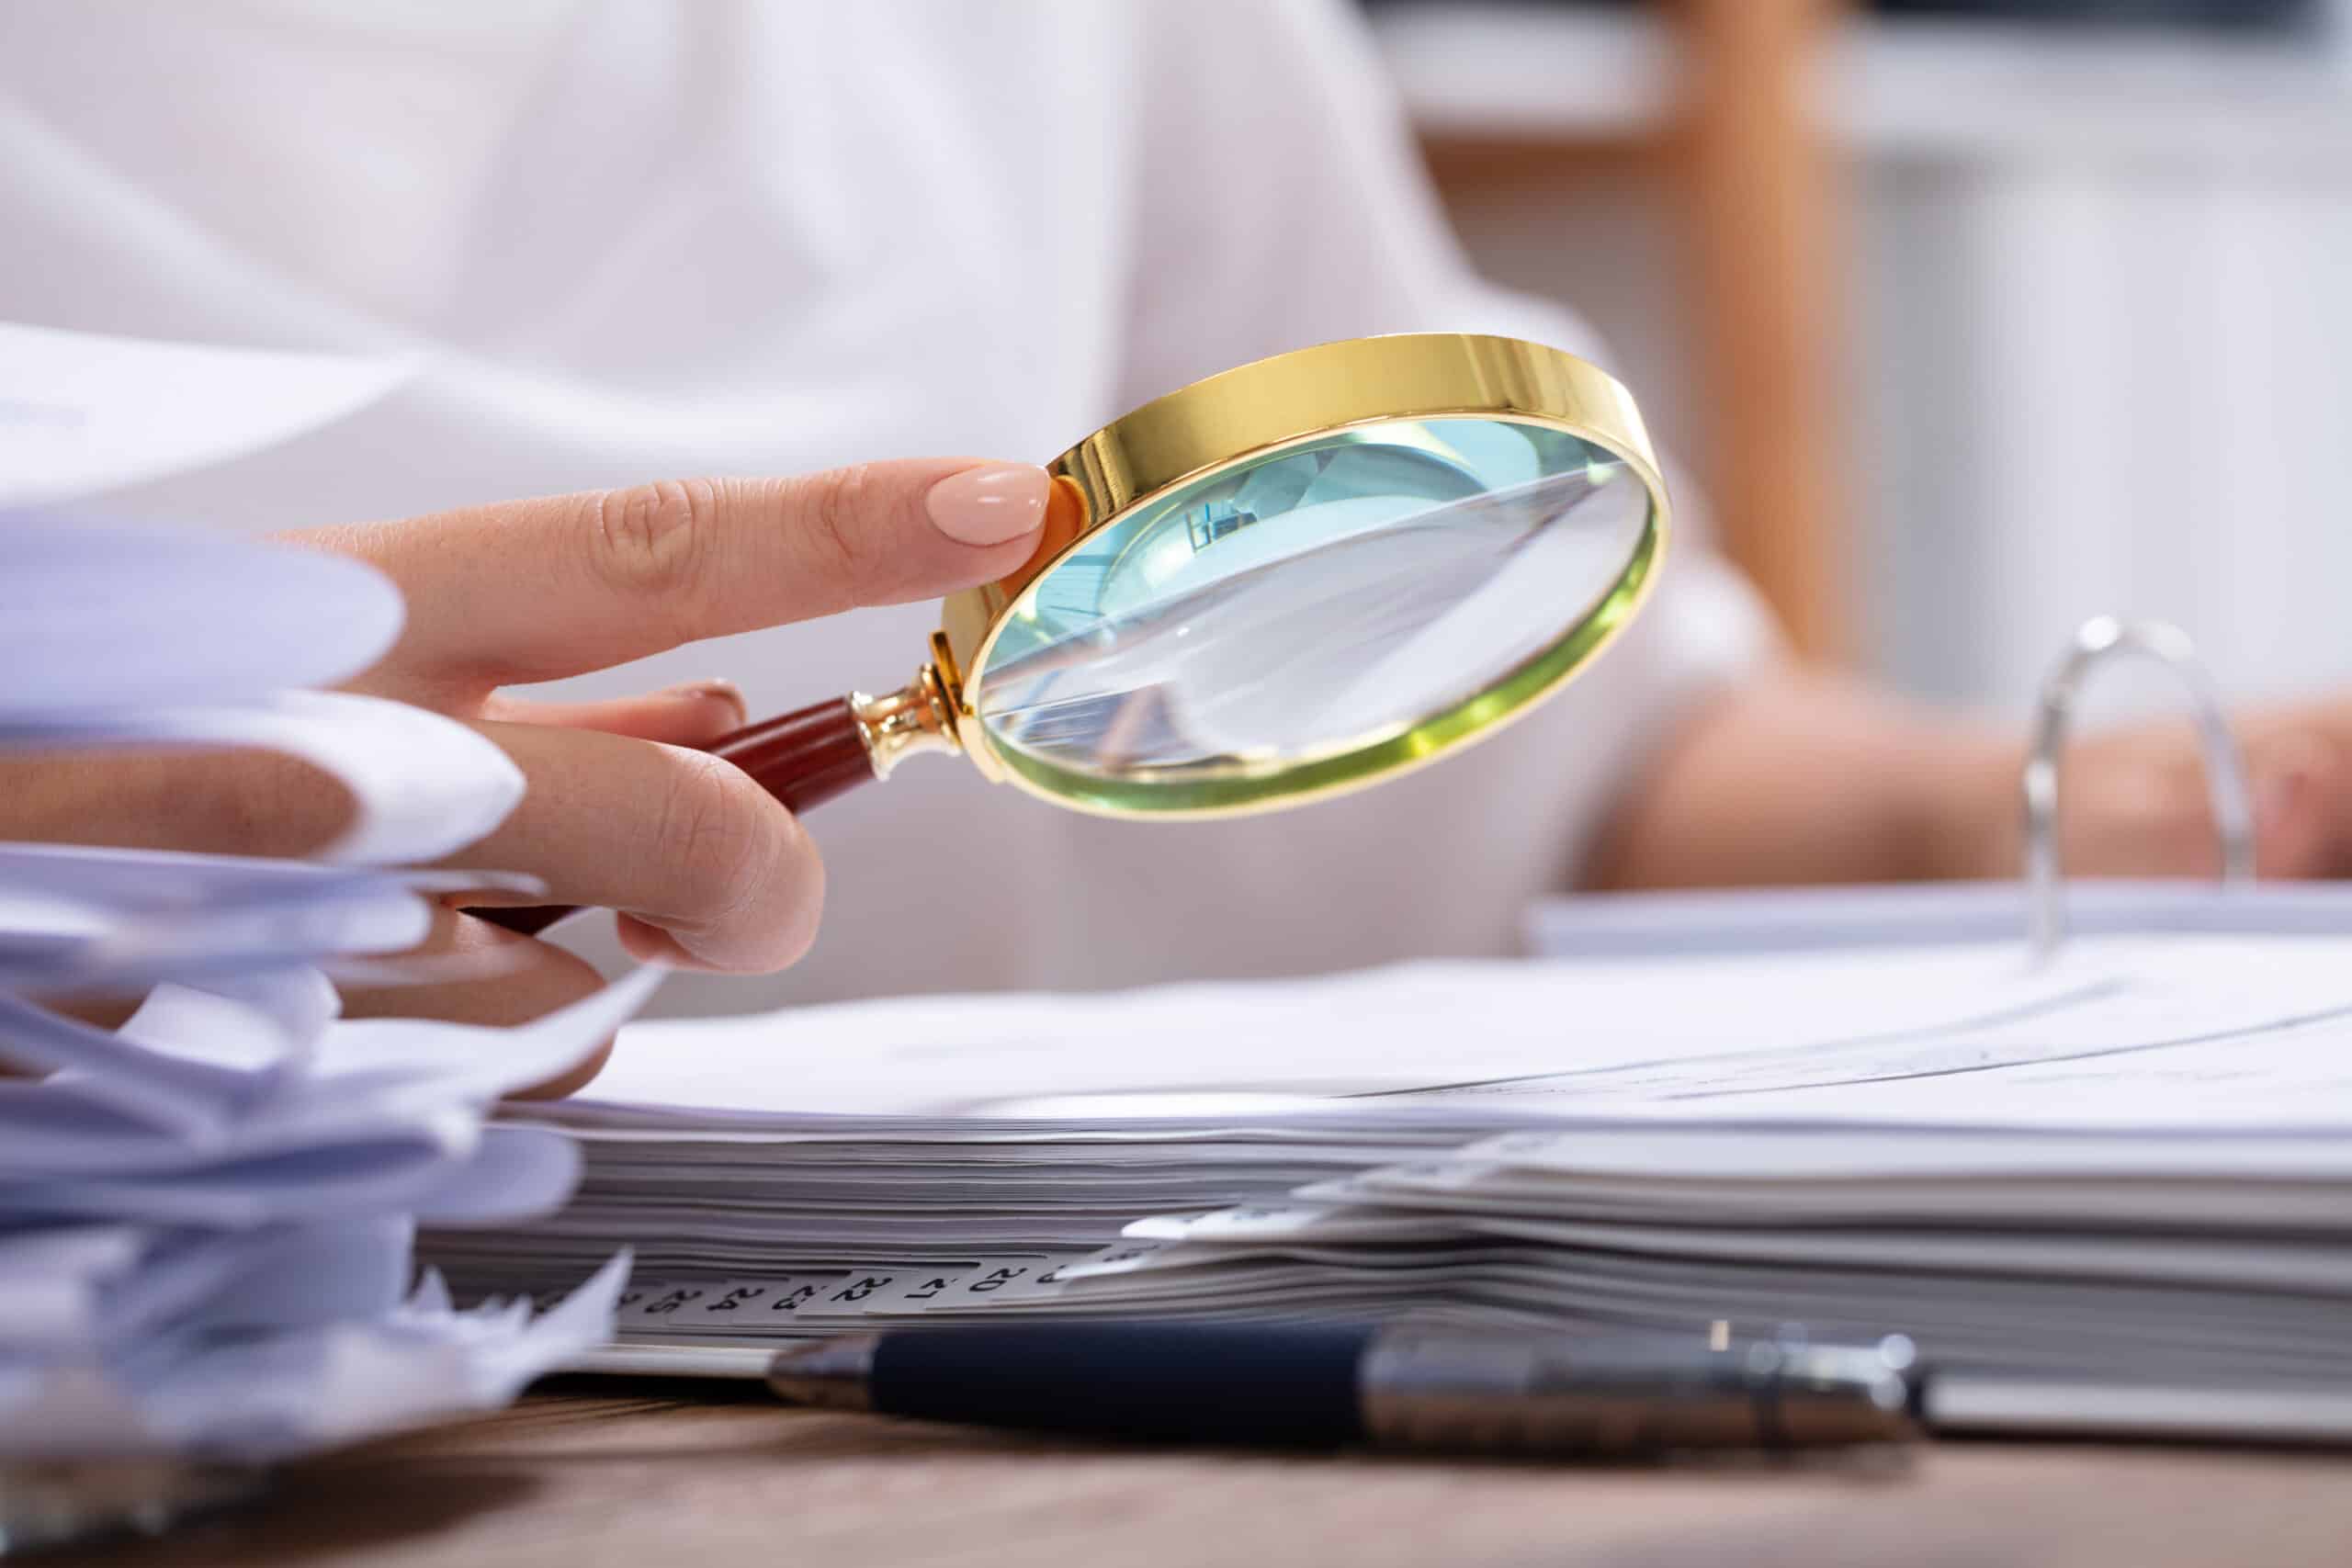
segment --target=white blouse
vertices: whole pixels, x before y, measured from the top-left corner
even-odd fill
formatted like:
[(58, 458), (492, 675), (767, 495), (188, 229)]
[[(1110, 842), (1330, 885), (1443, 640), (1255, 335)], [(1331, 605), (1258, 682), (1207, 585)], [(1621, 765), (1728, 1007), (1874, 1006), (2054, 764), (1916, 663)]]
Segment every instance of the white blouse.
[[(0, 318), (95, 331), (265, 346), (418, 350), (423, 374), (362, 415), (261, 455), (106, 499), (111, 513), (277, 529), (677, 475), (797, 471), (886, 456), (946, 453), (1045, 459), (1136, 402), (1225, 367), (1319, 340), (1404, 330), (1499, 330), (1607, 359), (1575, 319), (1475, 281), (1446, 230), (1366, 37), (1339, 0), (13, 0), (0, 9)], [(811, 818), (830, 870), (826, 926), (812, 954), (786, 976), (673, 981), (670, 1004), (713, 1011), (922, 988), (1066, 987), (1311, 971), (1409, 956), (1509, 952), (1525, 902), (1566, 884), (1598, 818), (1696, 695), (1758, 658), (1770, 634), (1750, 594), (1686, 536), (1634, 630), (1565, 694), (1493, 741), (1391, 785), (1295, 812), (1225, 823), (1122, 824), (1069, 814), (929, 758)], [(757, 715), (904, 681), (923, 656), (933, 607), (878, 609), (696, 647), (569, 685), (599, 694), (722, 673), (741, 682)]]

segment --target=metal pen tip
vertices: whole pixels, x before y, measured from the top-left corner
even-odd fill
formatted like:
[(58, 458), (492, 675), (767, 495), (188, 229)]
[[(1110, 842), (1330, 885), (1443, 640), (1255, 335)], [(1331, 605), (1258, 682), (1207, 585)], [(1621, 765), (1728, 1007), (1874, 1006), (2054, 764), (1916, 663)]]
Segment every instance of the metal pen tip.
[(1874, 1346), (1808, 1346), (1783, 1341), (1774, 1381), (1778, 1424), (1784, 1438), (1800, 1443), (1901, 1441), (1919, 1437), (1927, 1380), (1913, 1344), (1905, 1336), (1889, 1336)]
[(873, 1409), (869, 1380), (880, 1338), (876, 1334), (842, 1336), (788, 1347), (776, 1352), (768, 1364), (766, 1382), (773, 1392), (787, 1403), (819, 1408), (864, 1412)]

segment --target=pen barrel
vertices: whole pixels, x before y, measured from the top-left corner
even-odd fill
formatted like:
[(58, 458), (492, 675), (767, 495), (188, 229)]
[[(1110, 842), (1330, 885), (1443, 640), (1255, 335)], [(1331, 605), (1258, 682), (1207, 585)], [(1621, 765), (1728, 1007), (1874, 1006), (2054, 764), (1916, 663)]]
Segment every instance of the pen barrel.
[(1907, 1371), (1908, 1347), (1813, 1347), (1758, 1339), (1712, 1350), (1679, 1341), (1649, 1342), (1561, 1335), (1532, 1336), (1390, 1327), (1374, 1337), (1362, 1369), (1362, 1423), (1367, 1438), (1383, 1446), (1488, 1452), (1638, 1454), (1679, 1450), (1808, 1447), (1899, 1440), (1916, 1436), (1917, 1386)]
[(798, 1404), (967, 1423), (1148, 1440), (1312, 1447), (1378, 1446), (1478, 1452), (1612, 1456), (1700, 1449), (1776, 1449), (1884, 1442), (1916, 1438), (1925, 1383), (1914, 1373), (1911, 1344), (1896, 1335), (1873, 1345), (1811, 1345), (1795, 1337), (1743, 1342), (1363, 1325), (1221, 1325), (1126, 1324), (903, 1331), (842, 1337), (777, 1352), (767, 1380), (778, 1395)]
[(1283, 1331), (1205, 1325), (1122, 1325), (891, 1332), (875, 1343), (866, 1382), (873, 1409), (891, 1415), (1148, 1440), (1318, 1447), (1344, 1446), (1362, 1440), (1357, 1374), (1373, 1331), (1363, 1325)]

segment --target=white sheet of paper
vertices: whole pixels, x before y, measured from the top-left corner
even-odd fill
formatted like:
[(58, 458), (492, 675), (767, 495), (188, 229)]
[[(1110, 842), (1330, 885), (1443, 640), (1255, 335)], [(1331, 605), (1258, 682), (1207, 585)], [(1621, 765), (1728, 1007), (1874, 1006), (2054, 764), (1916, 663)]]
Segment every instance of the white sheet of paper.
[(1607, 1113), (1695, 1119), (1849, 1119), (2068, 1127), (2352, 1126), (2352, 963), (2335, 938), (2162, 935), (2081, 940), (2047, 969), (2030, 968), (2013, 942), (1712, 959), (1701, 985), (1679, 960), (1412, 965), (1347, 977), (1263, 985), (1170, 987), (1108, 997), (931, 998), (813, 1009), (763, 1017), (634, 1025), (591, 1096), (564, 1113), (577, 1122), (685, 1113), (712, 1127), (787, 1124), (827, 1114), (927, 1119), (1038, 1118), (1113, 1123), (1160, 1117), (1234, 1123), (1441, 1116), (1460, 1126)]
[(387, 1314), (324, 1320), (297, 1331), (220, 1338), (128, 1367), (83, 1358), (13, 1365), (0, 1358), (0, 1451), (21, 1459), (188, 1452), (223, 1461), (266, 1461), (506, 1403), (530, 1381), (604, 1340), (628, 1262), (618, 1256), (553, 1309), (537, 1316), (503, 1305), (455, 1312), (436, 1284)]
[(405, 618), (401, 598), (390, 581), (360, 562), (318, 550), (201, 530), (121, 526), (35, 518), (0, 518), (0, 664), (12, 677), (0, 690), (0, 726), (14, 728), (190, 704), (224, 704), (259, 699), (287, 688), (333, 686), (359, 673), (392, 647)]
[[(249, 747), (280, 752), (313, 763), (338, 779), (353, 795), (355, 818), (340, 839), (318, 852), (318, 859), (352, 863), (385, 863), (433, 860), (457, 852), (484, 836), (520, 802), (526, 786), (520, 770), (492, 741), (469, 728), (422, 708), (372, 697), (334, 693), (288, 692), (238, 706), (188, 707), (70, 720), (51, 718), (38, 734), (47, 745)], [(14, 738), (0, 730), (0, 745)]]
[(0, 667), (10, 674), (0, 693), (0, 748), (254, 747), (305, 759), (340, 779), (354, 795), (356, 812), (345, 834), (321, 857), (359, 863), (435, 860), (484, 835), (520, 800), (524, 781), (510, 759), (479, 733), (423, 709), (375, 698), (290, 688), (334, 684), (365, 669), (393, 644), (403, 609), (390, 583), (357, 562), (291, 547), (191, 532), (113, 529), (18, 520), (0, 526)]
[(416, 358), (405, 355), (357, 355), (291, 353), (145, 340), (0, 321), (0, 508), (51, 504), (233, 457), (281, 442), (350, 414), (390, 391), (414, 372)]
[[(1573, 938), (1592, 957), (1529, 964), (1425, 964), (1331, 978), (1076, 997), (926, 998), (739, 1019), (634, 1024), (586, 1100), (528, 1111), (584, 1138), (590, 1179), (565, 1213), (526, 1230), (435, 1240), (453, 1279), (553, 1280), (622, 1241), (644, 1247), (627, 1363), (713, 1365), (716, 1351), (825, 1325), (981, 1312), (1026, 1319), (1413, 1314), (1466, 1325), (1686, 1332), (1719, 1319), (1758, 1333), (1794, 1320), (1826, 1337), (1912, 1331), (1955, 1394), (1954, 1421), (2293, 1434), (2352, 1384), (2343, 1218), (2352, 1175), (2352, 893), (2337, 886), (2215, 898), (2203, 889), (2148, 889), (2151, 931), (2109, 908), (2047, 968), (2027, 963), (2015, 895), (1941, 888), (1622, 906), (1591, 916)], [(966, 1297), (975, 1259), (1048, 1257), (1063, 1247), (1101, 1248), (1038, 1291)], [(1102, 1249), (1112, 1228), (1157, 1212), (1135, 1241)]]
[(203, 979), (215, 989), (241, 983), (278, 988), (288, 968), (307, 969), (337, 955), (400, 953), (423, 940), (431, 914), (424, 895), (492, 887), (528, 894), (544, 891), (533, 879), (504, 874), (425, 872), (326, 866), (300, 862), (70, 845), (0, 843), (0, 988), (67, 990), (99, 986), (131, 990), (164, 980)]
[[(551, 1130), (486, 1125), (495, 1096), (565, 1070), (611, 1033), (659, 980), (650, 970), (520, 1030), (462, 1029), (420, 1021), (344, 1022), (325, 965), (404, 952), (426, 933), (431, 893), (515, 880), (43, 845), (0, 845), (0, 1058), (38, 1076), (0, 1079), (0, 1459), (161, 1452), (263, 1461), (508, 1398), (523, 1382), (605, 1337), (624, 1264), (616, 1258), (587, 1288), (536, 1321), (524, 1303), (458, 1314), (435, 1283), (405, 1301), (415, 1224), (528, 1224), (556, 1208), (578, 1179), (577, 1146)], [(522, 776), (496, 746), (459, 724), (401, 704), (296, 688), (346, 678), (382, 654), (402, 619), (389, 583), (353, 563), (251, 541), (8, 519), (0, 531), (0, 747), (265, 748), (309, 761), (343, 781), (357, 809), (331, 856), (364, 863), (436, 859), (486, 834), (521, 798)], [(241, 403), (230, 384), (196, 385), (153, 356), (96, 360), (79, 349), (48, 362), (40, 394), (85, 403), (11, 404), (0, 374), (0, 492), (137, 478), (142, 468), (274, 437), (363, 393), (329, 367), (295, 367)], [(122, 1030), (98, 1029), (33, 1003), (30, 996), (77, 989), (149, 995)], [(193, 410), (174, 424), (98, 373), (110, 364), (142, 392), (173, 391)], [(73, 432), (40, 450), (26, 459), (28, 429)], [(24, 370), (13, 339), (0, 333), (0, 373)]]
[(626, 1265), (617, 1258), (571, 1300), (535, 1320), (525, 1303), (456, 1314), (435, 1284), (402, 1306), (413, 1224), (528, 1224), (559, 1204), (578, 1179), (578, 1147), (551, 1130), (483, 1125), (494, 1096), (563, 1069), (616, 1028), (661, 978), (650, 970), (519, 1029), (461, 1029), (416, 1020), (335, 1021), (312, 976), (232, 981), (225, 995), (183, 986), (164, 993), (117, 1037), (0, 995), (0, 1034), (51, 1043), (64, 1071), (48, 1081), (0, 1082), (0, 1457), (188, 1451), (242, 1459), (272, 1459), (439, 1415), (486, 1407), (605, 1337)]

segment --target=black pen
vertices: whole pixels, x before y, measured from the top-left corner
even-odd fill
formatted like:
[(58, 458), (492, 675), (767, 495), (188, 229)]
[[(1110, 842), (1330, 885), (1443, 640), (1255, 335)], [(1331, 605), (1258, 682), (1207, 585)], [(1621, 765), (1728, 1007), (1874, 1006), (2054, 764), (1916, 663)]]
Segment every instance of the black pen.
[(1869, 1345), (1813, 1344), (1795, 1335), (1737, 1341), (1725, 1335), (1598, 1337), (1556, 1332), (1461, 1330), (1391, 1325), (1236, 1326), (1137, 1323), (929, 1329), (845, 1336), (788, 1348), (773, 1358), (767, 1382), (791, 1403), (947, 1421), (1156, 1440), (1287, 1447), (1385, 1447), (1503, 1452), (1611, 1455), (1691, 1449), (1815, 1447), (1903, 1440), (1916, 1435), (1925, 1384), (1908, 1340), (1896, 1335)]

